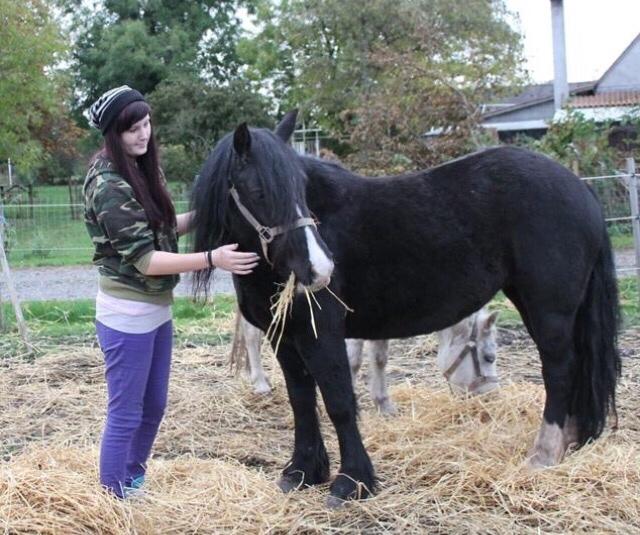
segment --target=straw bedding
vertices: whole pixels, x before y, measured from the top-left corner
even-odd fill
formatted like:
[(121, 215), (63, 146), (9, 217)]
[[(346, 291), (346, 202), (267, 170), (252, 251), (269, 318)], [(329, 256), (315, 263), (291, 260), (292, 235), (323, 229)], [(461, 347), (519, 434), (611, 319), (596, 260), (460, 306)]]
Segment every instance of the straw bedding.
[[(621, 340), (625, 368), (619, 394), (620, 429), (568, 456), (560, 466), (532, 474), (522, 465), (539, 425), (544, 392), (539, 380), (539, 363), (530, 341), (523, 332), (500, 330), (499, 369), (504, 387), (496, 394), (472, 399), (453, 398), (435, 369), (435, 337), (429, 336), (392, 343), (388, 370), (399, 415), (388, 419), (375, 414), (363, 383), (357, 385), (361, 409), (360, 428), (381, 482), (376, 497), (333, 512), (324, 507), (328, 486), (283, 495), (274, 484), (291, 451), (293, 436), (291, 413), (280, 374), (271, 355), (264, 362), (274, 384), (274, 395), (254, 396), (247, 382), (235, 378), (227, 363), (229, 345), (180, 347), (175, 352), (169, 407), (150, 462), (146, 495), (126, 502), (116, 501), (101, 490), (97, 482), (97, 447), (104, 415), (105, 391), (100, 351), (89, 344), (53, 348), (32, 363), (19, 359), (0, 359), (0, 530), (9, 533), (362, 533), (501, 533), (632, 532), (640, 530), (640, 430), (637, 392), (640, 385), (639, 332), (627, 331)], [(336, 474), (338, 450), (331, 425), (320, 409), (327, 445)]]

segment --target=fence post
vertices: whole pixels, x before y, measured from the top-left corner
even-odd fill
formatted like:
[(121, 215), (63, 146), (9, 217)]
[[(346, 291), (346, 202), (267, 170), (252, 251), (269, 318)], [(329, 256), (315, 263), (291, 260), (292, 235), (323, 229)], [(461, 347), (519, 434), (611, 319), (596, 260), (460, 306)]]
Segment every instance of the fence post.
[(0, 203), (0, 272), (2, 273), (14, 310), (18, 329), (24, 343), (27, 347), (31, 351), (27, 326), (23, 316), (21, 307), (11, 274), (4, 247), (4, 228), (5, 222), (3, 205)]
[(632, 226), (635, 255), (635, 262), (636, 276), (638, 280), (638, 290), (640, 294), (640, 214), (638, 196), (638, 178), (636, 172), (636, 167), (634, 158), (626, 158), (626, 174), (629, 175), (628, 179), (630, 200), (632, 221)]

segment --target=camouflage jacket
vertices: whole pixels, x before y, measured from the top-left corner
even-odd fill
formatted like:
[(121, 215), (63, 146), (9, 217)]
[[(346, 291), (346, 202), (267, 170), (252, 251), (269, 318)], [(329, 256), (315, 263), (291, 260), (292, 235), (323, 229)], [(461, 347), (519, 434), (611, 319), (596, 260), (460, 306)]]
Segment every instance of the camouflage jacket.
[(147, 263), (149, 253), (155, 250), (173, 252), (177, 252), (177, 228), (163, 228), (154, 232), (150, 227), (143, 207), (136, 199), (132, 188), (113, 168), (109, 159), (98, 157), (90, 167), (83, 186), (84, 200), (84, 220), (95, 249), (93, 263), (98, 266), (100, 275), (100, 287), (105, 293), (125, 299), (163, 304), (172, 302), (172, 291), (180, 278), (176, 275), (150, 276), (142, 273), (138, 268)]

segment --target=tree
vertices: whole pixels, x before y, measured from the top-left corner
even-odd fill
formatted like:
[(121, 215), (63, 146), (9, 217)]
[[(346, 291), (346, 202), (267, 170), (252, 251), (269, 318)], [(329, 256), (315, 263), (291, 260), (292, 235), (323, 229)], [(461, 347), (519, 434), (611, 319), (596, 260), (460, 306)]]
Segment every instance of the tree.
[(90, 6), (81, 0), (57, 0), (71, 18), (71, 28), (76, 42), (73, 63), (76, 76), (79, 110), (84, 110), (104, 91), (125, 83), (147, 94), (151, 94), (162, 81), (171, 77), (200, 75), (213, 83), (226, 83), (238, 76), (239, 66), (234, 48), (242, 27), (236, 13), (240, 6), (251, 8), (252, 0), (202, 0), (187, 2), (177, 2), (170, 0), (99, 0)]
[(2, 29), (0, 33), (0, 100), (0, 159), (10, 158), (24, 171), (34, 169), (45, 155), (42, 141), (49, 137), (45, 134), (38, 136), (47, 120), (64, 116), (64, 95), (57, 77), (53, 75), (54, 65), (64, 57), (65, 43), (58, 28), (50, 16), (49, 7), (44, 0), (25, 0), (17, 3), (12, 0), (0, 0), (0, 18)]
[(150, 98), (157, 135), (167, 147), (165, 151), (165, 165), (168, 177), (175, 179), (191, 180), (212, 147), (225, 134), (244, 121), (250, 122), (253, 126), (273, 127), (273, 122), (269, 114), (270, 104), (266, 98), (259, 95), (245, 80), (235, 80), (224, 86), (212, 85), (196, 77), (181, 77), (164, 80), (152, 94)]
[[(240, 49), (259, 75), (272, 75), (285, 102), (302, 104), (307, 115), (338, 137), (348, 136), (352, 147), (363, 160), (354, 162), (361, 168), (369, 164), (375, 170), (399, 170), (430, 165), (482, 143), (476, 131), (479, 105), (487, 97), (521, 81), (521, 38), (508, 24), (509, 15), (502, 0), (355, 0), (347, 3), (337, 0), (284, 0), (270, 7), (266, 1), (255, 11), (265, 27), (251, 44), (245, 42)], [(441, 134), (430, 144), (424, 142), (423, 135), (432, 128)], [(290, 89), (283, 86), (294, 81)]]
[(242, 29), (237, 13), (239, 6), (251, 10), (255, 0), (201, 0), (190, 2), (178, 2), (171, 0), (97, 0), (89, 6), (85, 0), (57, 0), (67, 13), (70, 21), (70, 30), (76, 43), (72, 68), (75, 75), (76, 113), (78, 124), (85, 125), (86, 121), (82, 114), (99, 95), (112, 87), (127, 84), (141, 91), (152, 105), (154, 128), (161, 145), (165, 170), (169, 178), (192, 179), (210, 148), (222, 134), (244, 120), (256, 124), (267, 124), (271, 103), (257, 92), (258, 88), (244, 77), (236, 52), (236, 45)]

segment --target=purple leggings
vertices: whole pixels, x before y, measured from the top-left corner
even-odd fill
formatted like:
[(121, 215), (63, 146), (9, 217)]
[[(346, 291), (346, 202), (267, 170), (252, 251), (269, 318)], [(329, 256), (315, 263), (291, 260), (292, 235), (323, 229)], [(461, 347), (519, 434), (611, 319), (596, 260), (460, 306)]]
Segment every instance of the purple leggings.
[(105, 374), (108, 392), (107, 417), (101, 444), (100, 457), (100, 482), (118, 497), (123, 497), (123, 487), (129, 485), (133, 479), (144, 475), (148, 458), (166, 407), (172, 345), (172, 322), (168, 321), (153, 331), (141, 334), (124, 333), (110, 328), (96, 321), (98, 339), (105, 358)]

